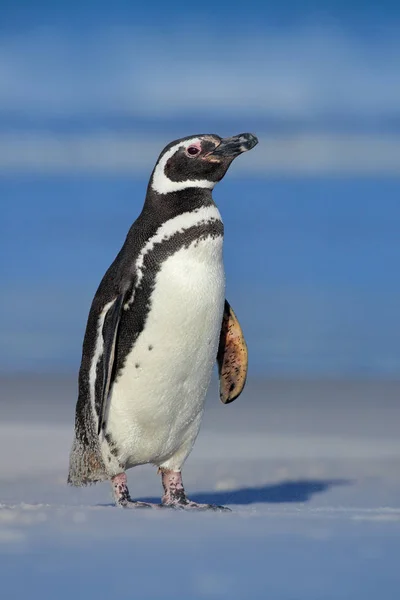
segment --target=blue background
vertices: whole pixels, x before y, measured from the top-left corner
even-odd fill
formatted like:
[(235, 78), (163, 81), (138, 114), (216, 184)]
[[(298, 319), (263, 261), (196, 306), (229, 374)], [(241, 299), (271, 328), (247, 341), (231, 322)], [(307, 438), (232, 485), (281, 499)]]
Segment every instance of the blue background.
[(238, 159), (214, 194), (226, 224), (225, 251), (229, 297), (245, 329), (250, 349), (252, 373), (274, 376), (303, 375), (397, 377), (400, 370), (399, 284), (400, 162), (400, 44), (398, 37), (400, 6), (394, 2), (298, 2), (230, 3), (36, 2), (3, 2), (0, 23), (0, 241), (1, 265), (0, 358), (2, 372), (75, 371), (79, 364), (82, 338), (91, 298), (104, 272), (113, 259), (142, 205), (149, 174), (160, 151), (169, 141), (191, 133), (214, 132), (223, 136), (251, 130), (261, 141), (252, 153)]

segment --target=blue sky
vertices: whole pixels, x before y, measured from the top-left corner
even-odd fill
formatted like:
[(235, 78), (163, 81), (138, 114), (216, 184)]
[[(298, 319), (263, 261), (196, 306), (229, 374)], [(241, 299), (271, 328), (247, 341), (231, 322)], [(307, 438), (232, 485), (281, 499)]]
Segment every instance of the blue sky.
[(400, 251), (398, 238), (400, 175), (400, 50), (398, 32), (400, 9), (397, 3), (302, 2), (264, 3), (144, 3), (99, 2), (4, 2), (0, 30), (0, 195), (3, 204), (0, 247), (2, 256), (1, 371), (70, 370), (78, 367), (83, 326), (92, 294), (141, 206), (148, 175), (161, 148), (174, 138), (203, 131), (225, 135), (252, 130), (261, 141), (255, 150), (237, 161), (215, 193), (227, 227), (226, 258), (230, 295), (248, 331), (254, 373), (397, 376), (400, 368), (397, 316), (399, 288), (396, 273)]

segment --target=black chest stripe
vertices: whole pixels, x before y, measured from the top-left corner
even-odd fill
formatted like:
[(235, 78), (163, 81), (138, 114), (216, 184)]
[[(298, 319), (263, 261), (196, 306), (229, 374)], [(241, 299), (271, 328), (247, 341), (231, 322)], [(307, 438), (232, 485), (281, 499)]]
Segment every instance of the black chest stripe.
[(146, 321), (151, 308), (151, 298), (154, 288), (157, 274), (160, 270), (164, 261), (182, 248), (187, 248), (194, 242), (210, 238), (222, 237), (224, 231), (222, 222), (218, 219), (211, 219), (204, 223), (193, 226), (176, 233), (166, 240), (156, 243), (150, 251), (144, 257), (142, 269), (143, 275), (139, 285), (136, 289), (133, 304), (126, 310), (122, 311), (119, 329), (115, 349), (113, 379), (117, 379), (120, 372), (124, 365), (126, 357), (132, 349), (138, 337), (145, 327)]

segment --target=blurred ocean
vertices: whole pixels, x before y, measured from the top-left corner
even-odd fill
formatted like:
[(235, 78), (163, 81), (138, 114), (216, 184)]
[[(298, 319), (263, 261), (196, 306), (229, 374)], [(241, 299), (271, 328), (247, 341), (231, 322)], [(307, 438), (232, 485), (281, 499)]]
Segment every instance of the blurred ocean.
[[(395, 178), (339, 178), (329, 177), (286, 178), (234, 177), (234, 164), (226, 178), (214, 191), (226, 228), (225, 254), (229, 297), (243, 324), (248, 339), (252, 371), (259, 375), (397, 376), (400, 372), (400, 321), (397, 314), (400, 301), (400, 279), (397, 275), (400, 253), (399, 223), (400, 219), (400, 180)], [(141, 209), (147, 183), (146, 177), (71, 175), (3, 176), (0, 180), (0, 196), (3, 200), (0, 246), (2, 255), (1, 336), (0, 358), (2, 371), (66, 371), (78, 368), (85, 323), (92, 296), (103, 274), (123, 243), (127, 230)]]
[(237, 160), (214, 193), (226, 225), (225, 251), (229, 297), (243, 324), (249, 344), (252, 374), (272, 376), (398, 377), (400, 372), (399, 306), (400, 140), (400, 44), (398, 34), (400, 7), (395, 3), (318, 1), (269, 3), (254, 7), (224, 2), (194, 4), (153, 2), (151, 6), (119, 0), (115, 2), (34, 2), (5, 2), (0, 21), (0, 253), (1, 259), (0, 373), (77, 371), (87, 313), (94, 291), (141, 208), (149, 175), (160, 150), (171, 140), (194, 133), (214, 132), (224, 136), (252, 130), (261, 141), (253, 151)]

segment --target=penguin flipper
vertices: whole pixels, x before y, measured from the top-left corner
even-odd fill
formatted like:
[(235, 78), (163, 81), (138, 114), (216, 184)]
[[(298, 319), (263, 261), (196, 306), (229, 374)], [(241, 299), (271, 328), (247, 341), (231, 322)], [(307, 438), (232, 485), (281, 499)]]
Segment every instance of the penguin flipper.
[(225, 404), (229, 403), (236, 399), (242, 391), (246, 381), (248, 365), (248, 350), (240, 324), (232, 308), (227, 300), (225, 300), (224, 312), (223, 317), (217, 359), (220, 383), (220, 399)]
[(105, 316), (102, 330), (103, 342), (103, 358), (102, 362), (103, 370), (103, 377), (102, 394), (100, 399), (98, 427), (97, 433), (100, 434), (105, 418), (106, 413), (108, 396), (112, 377), (115, 353), (115, 347), (124, 299), (124, 294), (119, 294)]

